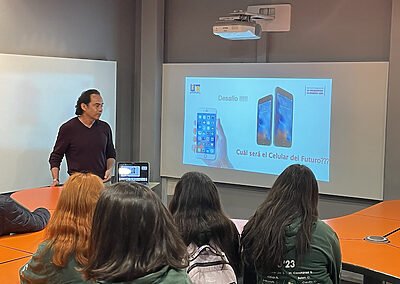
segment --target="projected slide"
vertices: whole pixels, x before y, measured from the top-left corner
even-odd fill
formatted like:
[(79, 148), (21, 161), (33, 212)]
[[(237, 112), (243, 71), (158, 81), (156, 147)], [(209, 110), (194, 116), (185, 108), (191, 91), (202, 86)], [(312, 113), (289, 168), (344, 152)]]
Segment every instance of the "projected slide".
[(186, 77), (185, 84), (183, 163), (182, 164), (214, 167), (269, 174), (278, 175), (290, 164), (298, 163), (306, 165), (312, 169), (319, 181), (329, 182), (330, 146), (330, 125), (332, 80), (328, 78), (324, 79), (304, 78), (224, 78), (202, 77)]

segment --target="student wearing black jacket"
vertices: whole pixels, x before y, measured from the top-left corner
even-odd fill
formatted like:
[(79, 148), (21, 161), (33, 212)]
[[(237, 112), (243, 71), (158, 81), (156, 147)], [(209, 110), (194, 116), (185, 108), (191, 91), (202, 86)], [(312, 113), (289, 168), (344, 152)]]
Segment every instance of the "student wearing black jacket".
[(39, 208), (31, 212), (27, 209), (19, 204), (7, 195), (0, 195), (0, 235), (6, 235), (12, 233), (23, 233), (39, 231), (45, 228), (47, 224), (50, 217), (50, 214), (48, 210), (44, 208)]

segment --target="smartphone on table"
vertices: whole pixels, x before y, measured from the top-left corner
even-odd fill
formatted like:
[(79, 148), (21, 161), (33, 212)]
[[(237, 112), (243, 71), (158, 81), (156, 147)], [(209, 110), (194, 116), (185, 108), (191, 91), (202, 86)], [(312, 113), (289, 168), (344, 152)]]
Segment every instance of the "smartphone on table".
[(217, 110), (214, 108), (202, 108), (197, 112), (196, 123), (196, 157), (201, 159), (214, 160), (216, 156), (216, 132), (217, 114)]

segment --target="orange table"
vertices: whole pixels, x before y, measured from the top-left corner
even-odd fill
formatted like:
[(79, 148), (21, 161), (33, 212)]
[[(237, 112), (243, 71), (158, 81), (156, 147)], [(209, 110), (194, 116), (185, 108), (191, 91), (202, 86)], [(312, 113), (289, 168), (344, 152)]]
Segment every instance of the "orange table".
[(8, 262), (0, 265), (0, 283), (13, 284), (15, 284), (20, 283), (19, 276), (19, 269), (29, 261), (30, 257), (29, 255), (29, 257), (25, 257), (20, 259)]
[(377, 217), (385, 219), (391, 219), (400, 221), (400, 200), (387, 200), (389, 201), (384, 201), (354, 213), (354, 214), (359, 215), (371, 216), (372, 217)]
[(356, 239), (363, 240), (367, 235), (383, 236), (390, 233), (400, 227), (400, 222), (392, 219), (386, 219), (362, 215), (355, 213), (341, 217), (325, 220), (324, 221), (331, 227), (335, 230), (337, 234), (340, 239)]
[(390, 242), (391, 245), (395, 247), (400, 248), (400, 231), (398, 231), (388, 236), (388, 238)]
[[(325, 220), (336, 232), (339, 237), (341, 246), (343, 269), (363, 274), (365, 283), (377, 283), (380, 281), (388, 281), (394, 283), (400, 282), (400, 210), (400, 200), (393, 200), (391, 201), (384, 201), (375, 205), (346, 216)], [(390, 243), (374, 243), (364, 240), (365, 237), (370, 235), (386, 237), (389, 239)]]
[(11, 197), (18, 202), (24, 206), (32, 211), (39, 207), (44, 207), (50, 210), (55, 210), (60, 194), (62, 190), (62, 187), (45, 187), (41, 188), (37, 188), (29, 189), (18, 191), (12, 194)]
[[(370, 279), (374, 279), (376, 282), (380, 281), (388, 281), (392, 283), (398, 283), (400, 278), (399, 264), (400, 258), (400, 248), (392, 245), (392, 244), (373, 243), (363, 240), (340, 240), (342, 255), (343, 269), (363, 274), (370, 281), (367, 283), (374, 281)], [(365, 283), (368, 282), (364, 280)]]
[(24, 252), (14, 249), (0, 246), (0, 264), (6, 263), (11, 261), (26, 257), (30, 257), (31, 255), (28, 253)]
[(40, 231), (32, 233), (22, 234), (18, 234), (10, 236), (6, 236), (0, 237), (0, 247), (4, 247), (11, 248), (24, 252), (31, 254), (32, 254), (37, 251), (38, 246), (44, 239), (45, 234), (45, 230)]

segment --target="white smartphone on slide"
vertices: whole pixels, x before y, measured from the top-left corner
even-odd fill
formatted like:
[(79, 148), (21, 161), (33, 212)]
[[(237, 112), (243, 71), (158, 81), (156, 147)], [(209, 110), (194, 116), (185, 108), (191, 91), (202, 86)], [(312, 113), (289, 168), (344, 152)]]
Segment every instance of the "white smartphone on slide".
[(196, 123), (196, 157), (201, 159), (214, 160), (216, 156), (216, 132), (217, 114), (217, 110), (214, 108), (202, 108), (197, 112)]

